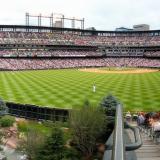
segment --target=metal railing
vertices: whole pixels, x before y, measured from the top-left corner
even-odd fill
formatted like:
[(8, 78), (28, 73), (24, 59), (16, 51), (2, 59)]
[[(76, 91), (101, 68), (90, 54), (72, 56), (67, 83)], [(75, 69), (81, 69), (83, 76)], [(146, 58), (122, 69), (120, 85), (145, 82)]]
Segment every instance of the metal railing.
[[(106, 143), (106, 150), (104, 154), (103, 160), (125, 160), (129, 159), (128, 157), (135, 156), (133, 155), (135, 154), (130, 155), (127, 154), (127, 156), (126, 156), (126, 152), (128, 151), (133, 151), (141, 147), (142, 143), (142, 142), (139, 130), (137, 127), (133, 127), (128, 124), (129, 123), (124, 122), (123, 113), (123, 106), (120, 104), (118, 104), (116, 108), (116, 112), (115, 123), (114, 130), (113, 132)], [(131, 129), (132, 132), (133, 130), (134, 135), (134, 139), (135, 139), (134, 143), (126, 144), (125, 141), (124, 133), (124, 129)], [(131, 158), (134, 159), (133, 157)], [(130, 152), (129, 153), (130, 154)]]
[(123, 116), (123, 111), (122, 111), (123, 109), (120, 104), (118, 104), (116, 110), (115, 126), (114, 133), (114, 140), (113, 144), (114, 142), (112, 153), (113, 160), (124, 160), (125, 158), (125, 154), (124, 139), (124, 124), (122, 114)]

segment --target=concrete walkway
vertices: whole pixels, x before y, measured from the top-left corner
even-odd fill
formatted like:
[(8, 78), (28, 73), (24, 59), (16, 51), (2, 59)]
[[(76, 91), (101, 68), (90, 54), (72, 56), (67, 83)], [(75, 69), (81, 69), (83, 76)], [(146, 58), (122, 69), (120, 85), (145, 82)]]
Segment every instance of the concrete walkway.
[(142, 147), (135, 151), (137, 158), (137, 160), (160, 160), (160, 145), (155, 144), (151, 138), (147, 135), (143, 133), (141, 133), (142, 138), (143, 142), (143, 143)]
[[(158, 144), (154, 143), (153, 139), (148, 136), (148, 135), (143, 132), (141, 132), (141, 136), (142, 138), (143, 144), (139, 149), (135, 150), (135, 155), (136, 153), (137, 160), (160, 160), (160, 143)], [(129, 131), (127, 131), (130, 138), (133, 143), (134, 141), (134, 137), (133, 132), (132, 132), (128, 130)], [(133, 124), (130, 125), (136, 126), (137, 125), (133, 123)]]

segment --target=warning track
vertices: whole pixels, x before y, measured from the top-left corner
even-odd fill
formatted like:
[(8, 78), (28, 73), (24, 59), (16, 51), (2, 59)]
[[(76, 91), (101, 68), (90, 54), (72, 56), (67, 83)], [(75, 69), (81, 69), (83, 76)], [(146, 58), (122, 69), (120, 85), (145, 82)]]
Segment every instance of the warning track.
[(79, 69), (80, 71), (87, 72), (102, 73), (108, 73), (106, 74), (110, 73), (114, 73), (125, 74), (135, 74), (146, 73), (157, 72), (160, 70), (156, 69), (137, 69), (139, 68), (135, 69), (133, 69), (125, 70), (127, 69), (123, 70), (124, 69), (117, 70), (119, 69), (115, 70), (106, 70), (95, 68), (89, 68), (85, 69)]

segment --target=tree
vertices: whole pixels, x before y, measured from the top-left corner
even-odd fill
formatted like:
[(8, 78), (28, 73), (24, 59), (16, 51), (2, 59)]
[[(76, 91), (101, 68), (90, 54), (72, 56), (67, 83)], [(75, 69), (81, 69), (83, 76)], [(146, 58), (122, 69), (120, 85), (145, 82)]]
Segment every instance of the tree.
[(85, 106), (78, 110), (72, 110), (70, 113), (69, 122), (70, 120), (70, 127), (72, 131), (73, 139), (73, 143), (74, 143), (76, 148), (81, 152), (86, 159), (90, 159), (91, 158), (96, 147), (96, 144), (97, 140), (101, 135), (104, 132), (106, 124), (106, 117), (102, 109), (100, 109), (100, 107)]
[(35, 160), (36, 156), (40, 146), (42, 146), (44, 142), (44, 136), (35, 129), (29, 129), (26, 134), (26, 136), (24, 136), (20, 142), (19, 147), (18, 145), (18, 150), (20, 150), (24, 152), (27, 156), (29, 160)]
[(39, 148), (39, 151), (37, 153), (36, 160), (62, 160), (64, 157), (64, 153), (65, 149), (64, 146), (63, 131), (59, 128), (61, 127), (56, 126), (54, 127), (53, 127), (51, 135), (47, 138), (43, 146)]
[(107, 116), (115, 116), (116, 110), (116, 106), (120, 103), (118, 99), (116, 99), (113, 95), (109, 94), (108, 96), (104, 97), (100, 103), (100, 106), (104, 108)]

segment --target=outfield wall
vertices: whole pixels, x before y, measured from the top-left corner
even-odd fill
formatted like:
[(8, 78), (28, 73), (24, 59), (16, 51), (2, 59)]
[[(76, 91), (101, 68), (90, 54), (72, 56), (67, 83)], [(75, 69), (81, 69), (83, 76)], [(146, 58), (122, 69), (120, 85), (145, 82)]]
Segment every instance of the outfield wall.
[(6, 102), (6, 106), (7, 104), (9, 114), (14, 116), (28, 119), (39, 120), (43, 120), (60, 121), (66, 121), (68, 118), (69, 114), (69, 110), (65, 109), (52, 108), (44, 107), (40, 107), (35, 105), (23, 104), (18, 104), (10, 102)]

